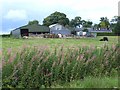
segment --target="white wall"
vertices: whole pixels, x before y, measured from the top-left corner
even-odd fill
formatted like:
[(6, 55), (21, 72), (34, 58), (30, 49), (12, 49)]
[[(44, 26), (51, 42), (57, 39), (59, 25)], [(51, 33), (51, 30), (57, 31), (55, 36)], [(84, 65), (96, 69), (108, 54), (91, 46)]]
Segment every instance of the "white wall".
[(83, 31), (83, 35), (86, 35), (88, 33), (84, 32)]
[(86, 35), (86, 32), (80, 31), (76, 33), (78, 35), (76, 36)]
[(83, 32), (81, 31), (77, 32), (76, 33), (77, 36), (83, 35)]

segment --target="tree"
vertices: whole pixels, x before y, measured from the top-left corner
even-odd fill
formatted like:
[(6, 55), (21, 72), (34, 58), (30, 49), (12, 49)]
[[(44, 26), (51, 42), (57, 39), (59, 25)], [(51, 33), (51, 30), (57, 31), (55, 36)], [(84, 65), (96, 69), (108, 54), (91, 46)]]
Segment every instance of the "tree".
[(81, 23), (82, 25), (81, 17), (77, 16), (75, 18), (70, 21), (69, 25), (72, 27), (78, 27), (76, 26), (80, 27)]
[(76, 27), (74, 19), (73, 19), (69, 22), (69, 26), (74, 27)]
[(39, 21), (37, 20), (32, 20), (34, 21), (30, 21), (29, 20), (28, 25), (39, 24)]
[(114, 16), (111, 20), (110, 22), (113, 24), (113, 23), (117, 23), (118, 17), (119, 16)]
[(114, 28), (115, 35), (116, 33), (119, 37), (120, 35), (120, 15), (117, 20), (117, 24), (115, 26), (115, 30)]
[(113, 31), (114, 33), (115, 31), (114, 32), (115, 28), (116, 25), (118, 20), (118, 16), (114, 16), (111, 20), (110, 23), (110, 27)]
[(107, 28), (107, 27), (104, 21), (101, 21), (100, 23), (100, 27), (103, 28)]
[(82, 26), (86, 28), (90, 28), (92, 25), (93, 24), (92, 21), (87, 21), (83, 20), (82, 22)]
[(99, 24), (100, 28), (108, 28), (110, 24), (109, 21), (110, 20), (106, 17), (101, 17), (100, 19), (100, 23)]
[(64, 25), (64, 26), (69, 24), (69, 20), (64, 13), (58, 12), (57, 11), (53, 13), (48, 16), (49, 17), (44, 18), (43, 23), (43, 25), (49, 26), (50, 25), (58, 23), (62, 25)]
[(93, 27), (97, 29), (99, 28), (98, 25), (99, 24), (94, 24)]
[(82, 27), (84, 27), (84, 31), (83, 29), (84, 32), (88, 32), (88, 28), (91, 28), (92, 24), (93, 24), (92, 21), (88, 21), (82, 20)]

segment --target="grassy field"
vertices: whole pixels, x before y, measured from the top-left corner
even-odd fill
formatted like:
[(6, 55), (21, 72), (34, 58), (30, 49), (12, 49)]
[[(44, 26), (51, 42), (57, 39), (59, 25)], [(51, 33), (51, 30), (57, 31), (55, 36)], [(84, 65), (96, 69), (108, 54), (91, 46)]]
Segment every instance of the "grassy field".
[[(1, 45), (2, 43), (2, 48), (4, 49), (11, 48), (15, 49), (16, 48), (22, 48), (20, 47), (26, 45), (29, 46), (47, 46), (55, 48), (53, 47), (58, 46), (64, 45), (65, 47), (74, 46), (101, 46), (105, 43), (100, 41), (99, 40), (104, 37), (100, 36), (96, 37), (98, 38), (89, 38), (73, 39), (42, 39), (38, 38), (26, 39), (20, 39), (6, 38), (2, 38), (2, 41)], [(108, 45), (110, 45), (118, 43), (118, 37), (116, 36), (109, 36), (108, 38), (109, 40)]]
[(3, 80), (3, 87), (6, 88), (10, 87), (15, 88), (15, 87), (20, 88), (43, 87), (62, 88), (112, 88), (119, 87), (118, 84), (118, 73), (117, 73), (119, 69), (118, 66), (118, 60), (117, 56), (120, 54), (118, 53), (120, 49), (116, 45), (118, 42), (118, 37), (112, 36), (108, 37), (109, 41), (107, 42), (108, 43), (99, 41), (102, 37), (103, 36), (100, 36), (96, 38), (92, 38), (70, 39), (42, 39), (38, 38), (24, 39), (2, 38), (1, 48), (4, 49), (1, 52), (3, 51), (2, 57), (2, 61), (3, 65), (2, 64), (3, 72), (2, 70)]

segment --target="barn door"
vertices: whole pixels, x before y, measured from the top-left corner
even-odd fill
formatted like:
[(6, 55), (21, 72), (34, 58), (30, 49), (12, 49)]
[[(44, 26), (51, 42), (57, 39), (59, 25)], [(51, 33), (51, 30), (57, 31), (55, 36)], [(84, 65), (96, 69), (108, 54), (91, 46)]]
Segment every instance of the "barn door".
[(21, 34), (22, 38), (24, 36), (29, 36), (28, 29), (21, 29)]

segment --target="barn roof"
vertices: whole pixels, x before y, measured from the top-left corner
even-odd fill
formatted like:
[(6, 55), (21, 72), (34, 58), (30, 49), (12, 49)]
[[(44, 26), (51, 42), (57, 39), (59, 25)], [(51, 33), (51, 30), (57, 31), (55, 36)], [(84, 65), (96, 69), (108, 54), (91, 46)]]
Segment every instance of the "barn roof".
[(110, 33), (113, 31), (110, 29), (104, 28), (100, 29), (96, 29), (90, 28), (92, 29), (88, 29), (88, 32), (93, 32), (98, 33), (102, 33), (106, 32), (107, 34), (107, 32)]
[[(29, 32), (49, 32), (49, 28), (45, 26), (37, 24), (31, 24), (33, 25), (28, 25), (22, 26), (18, 28), (14, 29), (16, 30), (21, 29), (29, 29)], [(14, 31), (14, 30), (13, 29), (13, 31)]]

